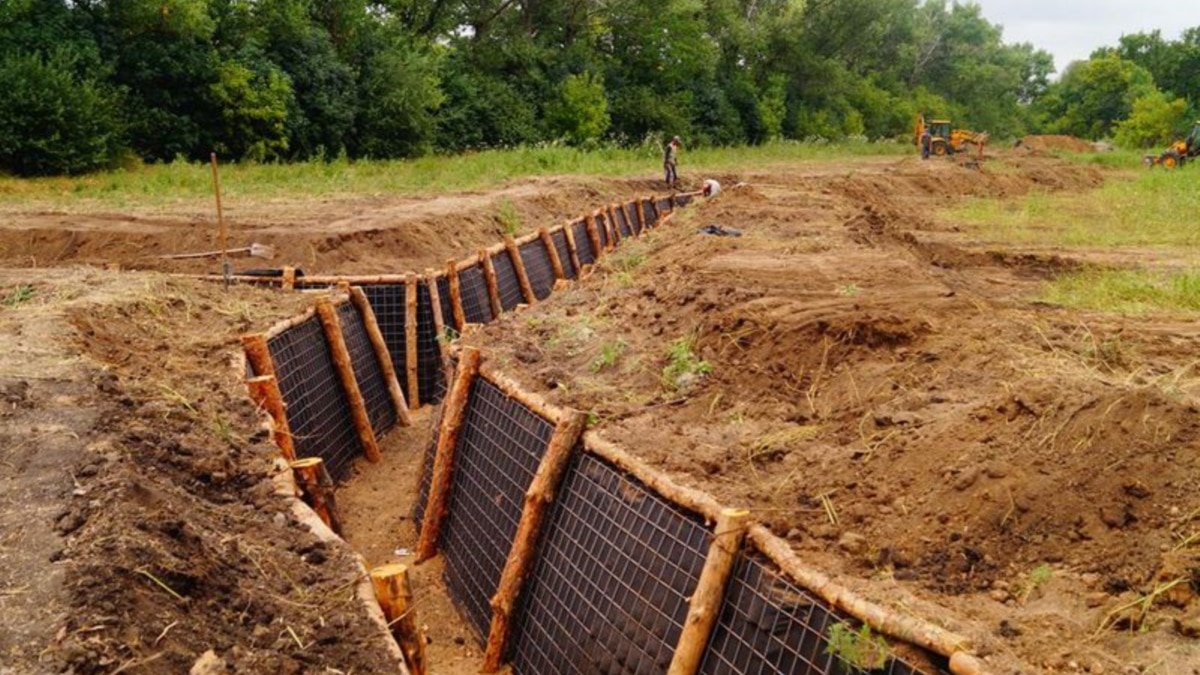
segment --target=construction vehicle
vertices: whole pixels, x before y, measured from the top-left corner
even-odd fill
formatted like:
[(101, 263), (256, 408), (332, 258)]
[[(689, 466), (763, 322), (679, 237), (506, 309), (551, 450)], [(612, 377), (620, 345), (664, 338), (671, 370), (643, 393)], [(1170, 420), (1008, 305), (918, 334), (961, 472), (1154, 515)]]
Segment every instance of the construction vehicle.
[(1149, 167), (1162, 166), (1166, 168), (1174, 168), (1181, 167), (1189, 160), (1200, 155), (1200, 121), (1196, 121), (1191, 131), (1184, 139), (1175, 141), (1164, 152), (1157, 156), (1150, 155), (1144, 156), (1144, 161)]
[(961, 129), (954, 129), (951, 120), (932, 120), (927, 122), (922, 114), (916, 117), (915, 131), (918, 147), (920, 147), (922, 137), (927, 130), (930, 135), (930, 154), (939, 157), (968, 151), (972, 145), (977, 148), (981, 157), (988, 138), (987, 132), (977, 132)]

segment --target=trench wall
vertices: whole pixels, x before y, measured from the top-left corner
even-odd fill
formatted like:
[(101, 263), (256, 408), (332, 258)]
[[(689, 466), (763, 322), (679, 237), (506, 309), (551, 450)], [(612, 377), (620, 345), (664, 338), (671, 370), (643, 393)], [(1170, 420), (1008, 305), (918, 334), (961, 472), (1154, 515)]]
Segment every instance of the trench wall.
[[(677, 503), (581, 441), (574, 450), (564, 479), (536, 545), (536, 560), (517, 607), (505, 656), (515, 673), (662, 673), (670, 663), (714, 533), (706, 516)], [(609, 250), (662, 224), (673, 209), (691, 202), (692, 194), (615, 204), (573, 221), (480, 251), (477, 255), (419, 275), (297, 278), (290, 283), (300, 290), (352, 285), (365, 292), (369, 312), (345, 300), (335, 307), (370, 434), (381, 437), (402, 421), (401, 408), (438, 403), (446, 394), (452, 372), (448, 344), (468, 324), (493, 322), (503, 312), (548, 298), (560, 281), (578, 278)], [(513, 545), (526, 494), (546, 450), (557, 421), (485, 372), (471, 383), (455, 454), (454, 477), (439, 543), (448, 591), (481, 640), (487, 637), (493, 617), (491, 602)], [(699, 672), (714, 675), (725, 673), (835, 674), (864, 672), (894, 675), (947, 672), (941, 667), (921, 669), (891, 654), (874, 669), (856, 668), (828, 650), (831, 625), (861, 625), (792, 580), (766, 555), (748, 543), (741, 548)], [(352, 462), (366, 451), (361, 432), (351, 421), (354, 396), (339, 380), (330, 331), (313, 315), (286, 322), (267, 333), (268, 346), (298, 457), (322, 457), (335, 480), (347, 478)], [(420, 523), (425, 517), (436, 434), (427, 454), (415, 516)], [(399, 405), (389, 396), (385, 360), (390, 360), (406, 402)], [(373, 344), (368, 335), (373, 322), (384, 344)]]

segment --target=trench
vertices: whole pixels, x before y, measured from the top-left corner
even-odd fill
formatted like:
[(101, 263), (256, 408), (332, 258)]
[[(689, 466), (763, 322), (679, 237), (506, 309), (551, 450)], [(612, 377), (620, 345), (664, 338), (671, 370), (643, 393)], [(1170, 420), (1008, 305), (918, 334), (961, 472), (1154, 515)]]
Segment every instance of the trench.
[[(679, 194), (610, 205), (564, 224), (501, 243), (424, 275), (299, 277), (287, 270), (279, 279), (240, 279), (318, 293), (330, 309), (314, 310), (246, 339), (249, 376), (273, 376), (282, 405), (270, 406), (277, 437), (290, 439), (284, 458), (321, 458), (333, 482), (354, 481), (355, 462), (378, 453), (376, 444), (404, 424), (428, 424), (429, 440), (419, 454), (420, 481), (392, 481), (412, 507), (410, 535), (417, 560), (437, 553), (431, 564), (483, 657), (469, 669), (506, 664), (516, 673), (869, 673), (892, 674), (961, 672), (957, 664), (974, 662), (961, 639), (937, 627), (864, 602), (798, 562), (785, 542), (747, 521), (723, 530), (728, 511), (709, 496), (671, 482), (596, 432), (567, 423), (581, 413), (552, 406), (514, 384), (481, 356), (456, 348), (455, 335), (526, 305), (551, 299), (556, 287), (588, 275), (594, 264), (623, 242), (667, 225), (676, 209), (687, 206), (698, 194)], [(846, 640), (865, 623), (892, 638), (892, 647), (876, 640)], [(315, 491), (304, 496), (322, 514), (322, 494)], [(709, 572), (720, 552), (728, 558), (720, 572)]]

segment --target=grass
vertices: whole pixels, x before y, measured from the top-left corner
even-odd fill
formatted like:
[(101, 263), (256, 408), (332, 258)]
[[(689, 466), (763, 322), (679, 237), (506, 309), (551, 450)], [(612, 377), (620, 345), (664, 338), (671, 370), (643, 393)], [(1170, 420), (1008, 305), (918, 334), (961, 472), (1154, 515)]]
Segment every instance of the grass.
[(881, 636), (873, 634), (869, 626), (865, 624), (857, 631), (844, 622), (838, 622), (829, 627), (825, 652), (838, 658), (852, 667), (867, 670), (882, 668), (886, 664), (889, 651), (887, 642)]
[(687, 388), (688, 384), (712, 372), (712, 365), (701, 359), (694, 352), (695, 341), (693, 336), (686, 336), (675, 341), (668, 347), (667, 362), (662, 371), (662, 383), (665, 389), (672, 392)]
[(1045, 301), (1062, 306), (1126, 314), (1142, 314), (1160, 311), (1200, 311), (1200, 273), (1179, 271), (1167, 272), (1148, 270), (1098, 270), (1065, 275), (1047, 284), (1041, 298)]
[(8, 307), (16, 307), (34, 298), (36, 292), (33, 286), (24, 284), (18, 286), (4, 296), (3, 304)]
[[(222, 197), (227, 201), (241, 199), (267, 199), (305, 195), (316, 199), (352, 195), (426, 195), (497, 187), (514, 178), (559, 175), (610, 177), (659, 176), (661, 150), (653, 143), (634, 148), (608, 148), (587, 151), (561, 146), (529, 147), (485, 151), (453, 156), (431, 156), (411, 160), (306, 162), (294, 164), (231, 164), (221, 166)], [(212, 199), (212, 180), (208, 163), (178, 161), (84, 176), (35, 179), (0, 178), (0, 198), (10, 205), (31, 204), (78, 208), (81, 203), (113, 207), (156, 206)], [(702, 148), (685, 151), (680, 159), (682, 172), (693, 175), (700, 170), (733, 170), (796, 161), (845, 161), (849, 157), (902, 155), (912, 151), (907, 145), (898, 143), (844, 142), (839, 143), (780, 141), (754, 147)]]

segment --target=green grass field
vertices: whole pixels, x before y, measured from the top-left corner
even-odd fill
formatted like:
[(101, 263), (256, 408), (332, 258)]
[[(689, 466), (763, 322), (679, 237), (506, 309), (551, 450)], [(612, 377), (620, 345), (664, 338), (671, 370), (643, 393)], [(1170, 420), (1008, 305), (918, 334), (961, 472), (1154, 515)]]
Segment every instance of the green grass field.
[[(298, 164), (260, 164), (222, 165), (220, 174), (223, 193), (233, 198), (268, 199), (291, 196), (409, 195), (495, 188), (514, 178), (561, 175), (608, 177), (661, 177), (661, 151), (652, 145), (629, 149), (609, 148), (586, 151), (562, 146), (487, 151), (455, 156), (434, 156), (411, 160), (378, 162), (339, 160)], [(213, 193), (209, 164), (178, 161), (80, 177), (36, 179), (0, 178), (0, 198), (11, 204), (35, 204), (47, 208), (86, 202), (120, 208), (128, 205), (151, 206), (206, 197)], [(900, 155), (912, 151), (906, 144), (857, 142), (819, 143), (783, 141), (752, 147), (685, 149), (681, 156), (681, 172), (693, 175), (699, 170), (735, 170), (783, 162), (844, 160), (848, 156)]]

